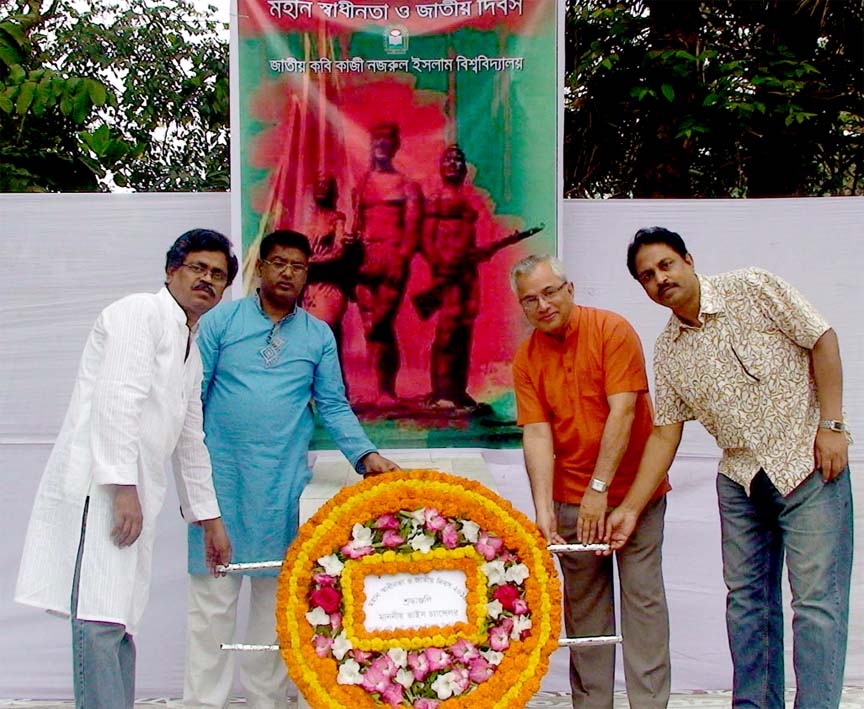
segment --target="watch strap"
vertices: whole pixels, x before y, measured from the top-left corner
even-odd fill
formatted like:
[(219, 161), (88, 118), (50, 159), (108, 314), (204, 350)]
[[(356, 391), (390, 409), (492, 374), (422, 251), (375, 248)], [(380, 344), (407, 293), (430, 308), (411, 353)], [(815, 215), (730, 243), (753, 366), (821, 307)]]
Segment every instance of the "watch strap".
[(837, 432), (848, 432), (848, 427), (844, 421), (840, 420), (826, 419), (828, 420), (820, 420), (819, 425), (820, 428)]

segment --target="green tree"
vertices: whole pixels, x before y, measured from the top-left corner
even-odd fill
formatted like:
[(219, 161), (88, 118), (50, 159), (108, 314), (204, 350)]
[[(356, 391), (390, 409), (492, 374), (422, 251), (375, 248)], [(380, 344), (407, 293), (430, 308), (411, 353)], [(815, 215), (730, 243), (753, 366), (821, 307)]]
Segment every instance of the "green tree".
[(215, 7), (205, 14), (197, 10), (191, 0), (127, 0), (123, 3), (104, 0), (77, 3), (70, 0), (9, 0), (0, 13), (0, 191), (38, 190), (43, 191), (105, 190), (112, 184), (143, 191), (227, 190), (229, 183), (229, 142), (228, 51), (225, 26), (213, 19)]
[(860, 0), (717, 0), (700, 2), (693, 0), (583, 0), (568, 3), (566, 12), (565, 195), (575, 197), (701, 197), (862, 194), (864, 170), (864, 2)]

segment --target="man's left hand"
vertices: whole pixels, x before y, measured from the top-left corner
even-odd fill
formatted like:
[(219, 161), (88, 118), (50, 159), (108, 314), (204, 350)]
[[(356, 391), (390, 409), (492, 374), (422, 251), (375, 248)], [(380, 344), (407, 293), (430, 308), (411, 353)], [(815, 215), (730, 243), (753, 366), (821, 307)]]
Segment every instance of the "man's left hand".
[(604, 523), (607, 506), (607, 493), (601, 493), (589, 488), (584, 493), (580, 504), (577, 522), (577, 542), (585, 544), (591, 544), (600, 541), (605, 531)]
[(371, 452), (364, 456), (360, 461), (365, 471), (364, 476), (371, 476), (390, 471), (401, 469), (399, 465), (375, 452)]
[(845, 433), (820, 428), (816, 435), (814, 446), (815, 468), (821, 470), (823, 481), (827, 483), (837, 477), (846, 467), (848, 463), (848, 440)]

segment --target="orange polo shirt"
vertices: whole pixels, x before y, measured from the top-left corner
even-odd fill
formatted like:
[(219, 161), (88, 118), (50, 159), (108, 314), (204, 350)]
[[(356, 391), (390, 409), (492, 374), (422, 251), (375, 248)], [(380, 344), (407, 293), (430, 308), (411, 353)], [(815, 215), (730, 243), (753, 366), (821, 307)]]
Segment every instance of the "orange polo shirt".
[[(607, 397), (616, 393), (637, 392), (638, 396), (629, 444), (609, 489), (608, 500), (610, 506), (616, 506), (623, 500), (636, 474), (645, 443), (653, 428), (653, 414), (641, 344), (637, 333), (623, 317), (610, 311), (574, 305), (564, 339), (560, 341), (537, 330), (518, 348), (513, 364), (518, 424), (547, 423), (551, 425), (555, 458), (553, 497), (556, 501), (579, 504), (593, 474), (609, 409)], [(670, 490), (668, 479), (655, 491), (654, 500)]]

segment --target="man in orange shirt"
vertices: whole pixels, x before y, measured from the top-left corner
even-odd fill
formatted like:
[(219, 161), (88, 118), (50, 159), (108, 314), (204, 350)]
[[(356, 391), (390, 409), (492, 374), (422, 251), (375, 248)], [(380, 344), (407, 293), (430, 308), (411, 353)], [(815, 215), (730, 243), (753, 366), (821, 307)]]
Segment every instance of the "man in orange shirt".
[[(523, 449), (539, 529), (551, 544), (599, 542), (607, 512), (623, 500), (635, 476), (644, 446), (654, 424), (642, 350), (638, 335), (624, 318), (612, 312), (575, 305), (572, 286), (560, 261), (548, 256), (529, 256), (512, 267), (510, 284), (535, 332), (518, 349), (513, 365), (518, 424), (523, 427)], [(661, 550), (668, 481), (658, 487), (627, 545), (615, 554), (621, 586), (621, 611), (625, 678), (630, 705), (642, 709), (666, 708), (670, 691), (669, 624), (663, 579)], [(569, 637), (612, 635), (615, 631), (612, 558), (579, 551), (559, 557), (564, 577), (565, 626)], [(573, 708), (613, 708), (614, 645), (571, 648), (570, 677)]]

